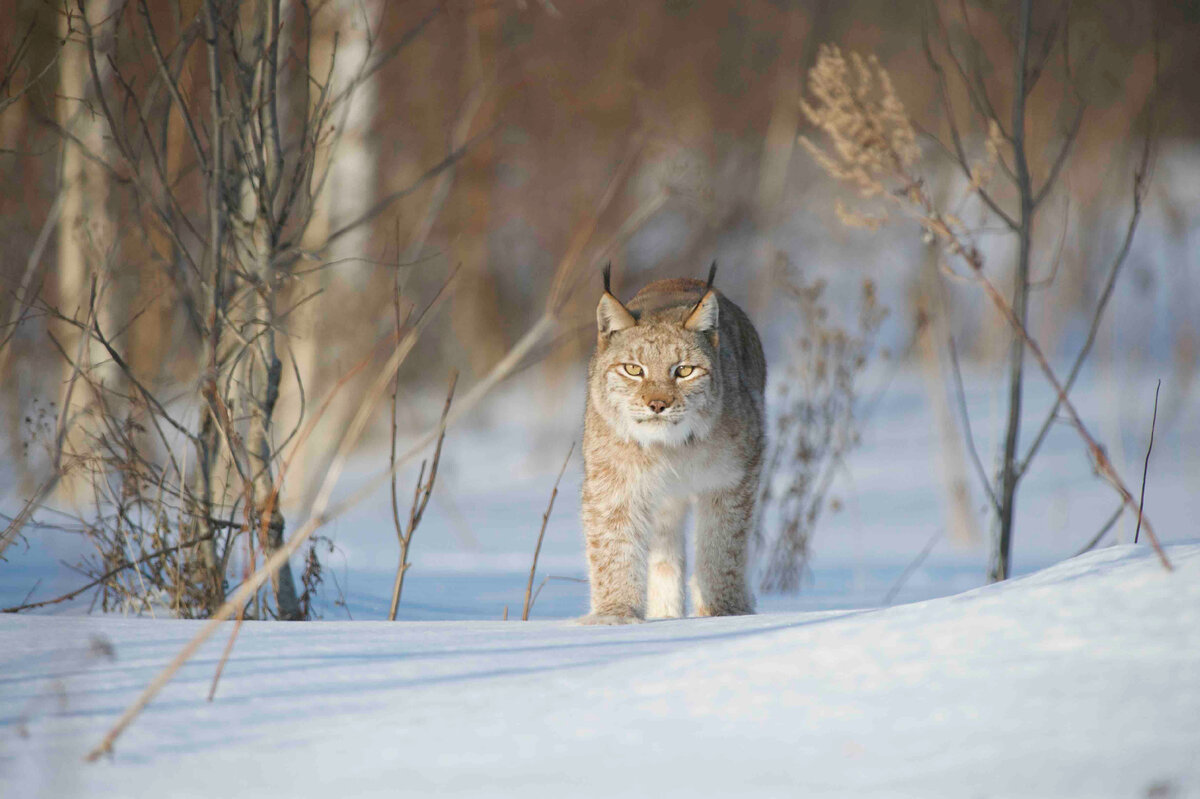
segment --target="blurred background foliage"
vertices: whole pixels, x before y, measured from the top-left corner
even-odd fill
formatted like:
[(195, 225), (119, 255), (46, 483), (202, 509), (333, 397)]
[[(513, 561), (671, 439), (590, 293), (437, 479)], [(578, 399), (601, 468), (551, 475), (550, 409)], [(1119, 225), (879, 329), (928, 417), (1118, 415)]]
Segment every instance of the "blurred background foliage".
[[(388, 53), (334, 120), (337, 146), (319, 154), (331, 167), (303, 238), (317, 243), (365, 214), (370, 219), (309, 254), (279, 280), (289, 302), (278, 418), (286, 430), (299, 413), (297, 374), (309, 399), (322, 396), (392, 329), (395, 286), (423, 305), (457, 266), (458, 286), (400, 373), (403, 385), (436, 397), (455, 368), (468, 383), (484, 374), (541, 313), (561, 259), (621, 164), (632, 158), (632, 168), (599, 225), (611, 237), (631, 212), (661, 194), (662, 205), (612, 252), (616, 291), (626, 297), (654, 278), (702, 274), (714, 257), (721, 265), (718, 283), (760, 325), (772, 363), (783, 363), (795, 335), (794, 306), (780, 290), (781, 262), (822, 279), (832, 319), (856, 320), (864, 278), (890, 315), (875, 337), (880, 350), (905, 363), (922, 357), (913, 340), (932, 315), (943, 314), (964, 362), (988, 369), (1004, 363), (1011, 332), (970, 286), (948, 285), (949, 301), (935, 301), (930, 249), (916, 224), (899, 222), (875, 233), (843, 226), (834, 206), (851, 193), (821, 171), (797, 143), (797, 135), (815, 135), (797, 104), (821, 43), (879, 57), (920, 132), (930, 191), (952, 202), (966, 186), (940, 150), (949, 129), (922, 45), (923, 29), (956, 51), (1007, 109), (1017, 3), (957, 0), (932, 5), (864, 0), (637, 1), (504, 0), (477, 2), (330, 0), (309, 7), (282, 3), (283, 69), (304, 57), (335, 86), (376, 55)], [(1140, 228), (1097, 357), (1161, 363), (1176, 376), (1164, 401), (1166, 415), (1189, 401), (1196, 362), (1200, 117), (1194, 78), (1200, 71), (1200, 3), (1099, 1), (1069, 3), (1068, 62), (1053, 56), (1029, 101), (1029, 154), (1034, 172), (1044, 176), (1070, 124), (1074, 97), (1088, 107), (1070, 158), (1036, 230), (1030, 327), (1047, 351), (1065, 358), (1077, 351), (1128, 215), (1130, 175), (1151, 122), (1157, 139), (1154, 172)], [(58, 399), (65, 373), (46, 315), (21, 311), (30, 291), (69, 314), (84, 305), (89, 264), (104, 263), (110, 283), (104, 298), (118, 347), (143, 384), (176, 401), (195, 393), (201, 351), (167, 267), (150, 255), (164, 237), (129, 188), (129, 176), (70, 165), (64, 155), (62, 103), (83, 88), (79, 63), (63, 56), (65, 6), (48, 0), (2, 0), (0, 50), (7, 64), (0, 118), (0, 324), (0, 414), (11, 459), (0, 478), (28, 488), (39, 463), (18, 454), (39, 407)], [(553, 406), (577, 382), (594, 338), (593, 311), (598, 285), (584, 280), (570, 296), (558, 337), (538, 351), (543, 379), (531, 404)], [(174, 116), (163, 120), (169, 171), (181, 197), (203, 202), (183, 124)], [(978, 213), (972, 220), (998, 281), (1012, 269), (1012, 237)], [(109, 52), (132, 75), (151, 80), (146, 44), (132, 23)], [(322, 422), (315, 440), (328, 442), (345, 426), (370, 372), (354, 379)], [(198, 0), (148, 5), (161, 29), (177, 31), (197, 14)], [(323, 463), (319, 453), (297, 464), (284, 492), (302, 496)], [(179, 65), (183, 92), (201, 90), (206, 68), (200, 50)], [(961, 88), (955, 120), (982, 153), (983, 133)], [(437, 416), (439, 399), (400, 412), (408, 428)], [(1035, 29), (1062, 24), (1060, 4), (1036, 3)], [(455, 152), (448, 188), (421, 176)], [(280, 100), (284, 126), (309, 99), (296, 90)], [(136, 4), (110, 0), (107, 13), (135, 17)], [(96, 148), (107, 147), (103, 127), (83, 121)], [(437, 205), (426, 236), (409, 235)], [(44, 252), (32, 270), (27, 256)]]

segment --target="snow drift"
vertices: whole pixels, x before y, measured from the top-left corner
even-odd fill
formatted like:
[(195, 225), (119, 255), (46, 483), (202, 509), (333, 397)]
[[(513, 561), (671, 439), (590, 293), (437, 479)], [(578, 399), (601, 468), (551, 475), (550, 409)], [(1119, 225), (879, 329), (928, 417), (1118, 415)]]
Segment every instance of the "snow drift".
[(885, 609), (670, 621), (613, 629), (580, 628), (566, 622), (246, 623), (213, 703), (204, 700), (224, 640), (212, 640), (121, 739), (112, 758), (89, 766), (81, 758), (133, 697), (197, 629), (197, 623), (133, 619), (17, 616), (1, 617), (0, 795), (9, 796), (395, 796), (400, 795), (641, 796), (797, 796), (1096, 797), (1187, 796), (1200, 788), (1200, 544), (1168, 547), (1176, 571), (1166, 573), (1148, 547), (1118, 546), (1088, 554), (1020, 579), (946, 598)]

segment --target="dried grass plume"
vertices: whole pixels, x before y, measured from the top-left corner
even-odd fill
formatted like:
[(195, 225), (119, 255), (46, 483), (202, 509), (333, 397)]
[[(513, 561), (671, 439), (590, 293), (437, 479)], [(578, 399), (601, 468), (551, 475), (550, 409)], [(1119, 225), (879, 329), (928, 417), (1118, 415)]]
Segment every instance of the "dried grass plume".
[(891, 176), (904, 173), (921, 155), (915, 131), (886, 71), (873, 54), (865, 58), (852, 52), (848, 60), (836, 45), (821, 45), (815, 66), (808, 73), (808, 88), (815, 102), (800, 101), (801, 109), (812, 124), (826, 132), (833, 148), (825, 150), (806, 137), (800, 136), (800, 142), (824, 170), (837, 179), (852, 183), (864, 198), (880, 196), (886, 192), (884, 181)]

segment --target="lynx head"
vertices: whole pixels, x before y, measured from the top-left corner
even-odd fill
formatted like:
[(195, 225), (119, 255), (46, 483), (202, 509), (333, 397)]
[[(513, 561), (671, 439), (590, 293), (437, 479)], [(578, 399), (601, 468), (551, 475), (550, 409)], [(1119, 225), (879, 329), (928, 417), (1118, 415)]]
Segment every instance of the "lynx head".
[(676, 446), (707, 435), (720, 414), (722, 398), (718, 350), (719, 296), (708, 286), (697, 303), (693, 294), (690, 301), (654, 305), (655, 284), (649, 287), (627, 308), (608, 291), (608, 275), (605, 269), (605, 290), (597, 308), (598, 341), (591, 367), (589, 391), (595, 408), (619, 435), (644, 445), (657, 444)]

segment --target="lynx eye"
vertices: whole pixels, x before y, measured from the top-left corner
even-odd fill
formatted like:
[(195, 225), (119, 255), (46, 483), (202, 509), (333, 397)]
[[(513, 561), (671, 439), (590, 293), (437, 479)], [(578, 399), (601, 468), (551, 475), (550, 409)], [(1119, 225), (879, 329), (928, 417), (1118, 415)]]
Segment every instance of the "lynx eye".
[(690, 365), (682, 365), (675, 368), (675, 376), (678, 378), (687, 378), (693, 375), (695, 371), (695, 367)]
[(640, 377), (645, 373), (642, 367), (636, 364), (627, 363), (622, 365), (624, 370), (628, 375), (635, 377)]

